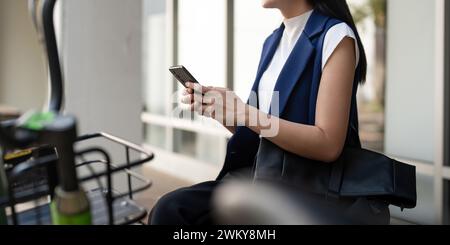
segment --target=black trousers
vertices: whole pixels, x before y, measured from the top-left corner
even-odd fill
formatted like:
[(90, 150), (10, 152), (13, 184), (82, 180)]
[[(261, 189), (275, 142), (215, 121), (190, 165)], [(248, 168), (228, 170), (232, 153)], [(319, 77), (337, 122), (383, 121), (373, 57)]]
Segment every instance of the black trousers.
[(214, 190), (222, 183), (218, 181), (211, 181), (180, 189), (165, 195), (159, 200), (151, 212), (148, 223), (152, 225), (209, 225), (214, 223), (211, 213), (212, 207), (211, 201)]
[[(152, 211), (148, 223), (152, 225), (210, 225), (214, 224), (212, 213), (213, 208), (211, 203), (212, 195), (215, 189), (221, 185), (224, 181), (211, 181), (180, 189), (167, 194), (160, 199)], [(365, 198), (357, 198), (359, 199), (334, 201), (330, 200), (326, 200), (327, 205), (335, 207), (334, 211), (329, 212), (333, 215), (338, 213), (332, 221), (324, 224), (346, 224), (369, 225), (388, 225), (390, 221), (390, 215), (388, 205), (374, 200), (369, 200)], [(337, 220), (344, 220), (345, 216), (345, 222), (341, 223)], [(341, 212), (343, 216), (339, 216)], [(295, 201), (295, 197), (292, 199)]]

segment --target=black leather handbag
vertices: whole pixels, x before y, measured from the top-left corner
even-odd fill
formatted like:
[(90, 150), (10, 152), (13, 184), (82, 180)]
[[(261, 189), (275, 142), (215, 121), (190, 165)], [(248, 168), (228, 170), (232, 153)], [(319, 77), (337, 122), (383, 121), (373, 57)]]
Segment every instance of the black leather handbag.
[(414, 208), (416, 204), (416, 172), (415, 167), (395, 160), (378, 153), (359, 148), (345, 148), (340, 158), (334, 163), (324, 163), (303, 158), (285, 151), (266, 139), (261, 139), (260, 145), (254, 167), (254, 177), (255, 181), (262, 180), (279, 181), (304, 191), (322, 195), (326, 197), (332, 196), (339, 198), (357, 198), (364, 197), (381, 201), (402, 208)]

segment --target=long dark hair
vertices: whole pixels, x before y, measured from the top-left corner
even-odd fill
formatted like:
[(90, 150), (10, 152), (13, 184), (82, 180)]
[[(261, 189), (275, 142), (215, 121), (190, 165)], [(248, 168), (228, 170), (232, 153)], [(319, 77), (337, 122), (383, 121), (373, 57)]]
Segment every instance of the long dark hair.
[(365, 82), (367, 73), (367, 59), (365, 51), (359, 33), (357, 29), (352, 15), (349, 7), (346, 0), (308, 0), (310, 4), (312, 4), (316, 10), (325, 15), (334, 18), (338, 19), (344, 22), (352, 28), (356, 36), (357, 42), (359, 48), (360, 58), (358, 65), (359, 70), (358, 79), (361, 83)]

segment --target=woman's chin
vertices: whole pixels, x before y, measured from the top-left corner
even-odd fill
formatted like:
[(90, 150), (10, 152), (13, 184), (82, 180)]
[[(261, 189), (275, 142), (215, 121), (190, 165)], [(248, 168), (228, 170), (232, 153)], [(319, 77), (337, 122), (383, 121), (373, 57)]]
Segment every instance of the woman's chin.
[(272, 0), (262, 0), (262, 7), (265, 8), (276, 8), (276, 1)]

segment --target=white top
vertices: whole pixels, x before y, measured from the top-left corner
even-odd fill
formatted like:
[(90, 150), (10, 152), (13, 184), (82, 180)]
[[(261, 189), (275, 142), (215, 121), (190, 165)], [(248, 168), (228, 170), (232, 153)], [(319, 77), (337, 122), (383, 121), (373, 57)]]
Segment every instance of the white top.
[[(308, 12), (296, 17), (284, 20), (285, 29), (279, 45), (270, 64), (261, 78), (258, 90), (259, 106), (260, 110), (266, 113), (269, 112), (274, 89), (279, 76), (287, 60), (304, 29), (313, 11)], [(325, 37), (323, 48), (322, 65), (322, 69), (324, 68), (328, 60), (337, 47), (345, 37), (349, 37), (355, 39), (356, 60), (358, 65), (359, 61), (359, 51), (354, 31), (345, 23), (341, 23), (330, 28)]]

